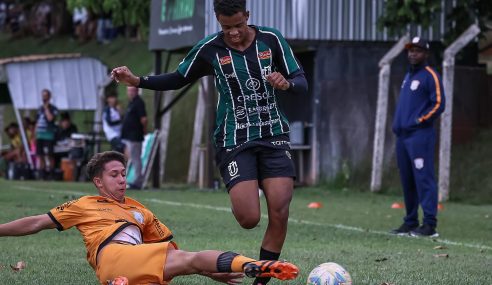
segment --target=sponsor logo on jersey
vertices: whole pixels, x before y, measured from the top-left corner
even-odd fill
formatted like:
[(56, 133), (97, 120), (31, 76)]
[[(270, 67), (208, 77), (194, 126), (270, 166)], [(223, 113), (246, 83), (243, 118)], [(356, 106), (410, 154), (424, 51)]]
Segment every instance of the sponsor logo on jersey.
[(70, 207), (70, 206), (78, 201), (78, 199), (70, 201), (64, 203), (61, 205), (57, 207), (56, 208), (57, 211), (63, 211), (65, 209)]
[(238, 173), (238, 169), (237, 162), (234, 160), (230, 162), (228, 166), (229, 175), (231, 176), (231, 179), (233, 179), (237, 177)]
[(268, 59), (271, 58), (271, 54), (270, 50), (266, 51), (260, 52), (258, 54), (258, 58), (264, 60), (264, 59)]
[(226, 65), (231, 63), (232, 61), (231, 56), (226, 56), (222, 57), (219, 59), (220, 65)]
[(290, 147), (290, 142), (288, 141), (280, 140), (282, 141), (271, 141), (271, 144), (276, 146), (289, 145)]
[(274, 109), (276, 107), (276, 103), (271, 103), (265, 106), (262, 106), (248, 107), (248, 114), (262, 114), (260, 113), (266, 114), (270, 112), (270, 110)]
[(232, 78), (236, 78), (238, 76), (234, 73), (230, 73), (232, 74), (225, 74), (225, 78), (228, 79)]
[(250, 91), (255, 91), (259, 89), (261, 84), (259, 79), (254, 78), (250, 78), (246, 81), (246, 85), (247, 89), (252, 90)]
[(238, 101), (241, 102), (253, 100), (259, 100), (257, 101), (263, 100), (267, 100), (272, 97), (269, 92), (265, 92), (261, 93), (258, 93), (249, 95), (239, 96), (237, 98)]
[(270, 126), (279, 122), (281, 120), (277, 119), (272, 119), (274, 120), (263, 121), (257, 122), (239, 123), (236, 124), (236, 128), (237, 130), (244, 129), (251, 127), (255, 127)]
[(246, 117), (246, 111), (244, 107), (240, 106), (238, 106), (237, 108), (236, 106), (235, 112), (236, 116), (238, 119), (242, 119)]

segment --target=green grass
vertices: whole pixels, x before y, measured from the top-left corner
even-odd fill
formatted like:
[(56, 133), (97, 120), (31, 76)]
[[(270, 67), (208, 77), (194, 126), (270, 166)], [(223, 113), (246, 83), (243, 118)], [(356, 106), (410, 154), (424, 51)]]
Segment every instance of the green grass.
[[(403, 211), (390, 209), (391, 203), (399, 200), (400, 196), (394, 196), (318, 188), (297, 188), (291, 207), (291, 219), (288, 236), (282, 257), (297, 264), (302, 271), (298, 280), (287, 282), (271, 282), (271, 284), (304, 284), (310, 270), (320, 263), (331, 261), (339, 263), (350, 272), (355, 284), (381, 284), (385, 282), (397, 284), (492, 284), (492, 205), (477, 206), (452, 203), (444, 204), (445, 209), (439, 213), (439, 231), (442, 237), (438, 240), (396, 237), (385, 234), (388, 230), (400, 224)], [(228, 195), (223, 192), (207, 192), (184, 188), (168, 187), (163, 191), (128, 192), (129, 196), (136, 198), (146, 205), (174, 232), (175, 240), (182, 249), (195, 251), (205, 249), (233, 250), (255, 258), (267, 223), (264, 217), (258, 227), (249, 231), (240, 228), (229, 211)], [(13, 238), (0, 238), (0, 264), (6, 266), (0, 270), (0, 284), (98, 284), (95, 276), (85, 259), (85, 248), (76, 229), (60, 233), (53, 229), (32, 236)], [(12, 182), (0, 180), (0, 207), (2, 211), (0, 223), (28, 215), (43, 213), (63, 202), (85, 193), (90, 194), (95, 192), (90, 184), (35, 182)], [(211, 280), (198, 276), (176, 278), (174, 284), (214, 284)], [(27, 262), (27, 269), (17, 273), (11, 271), (8, 266), (22, 260)], [(322, 209), (313, 210), (306, 207), (311, 201), (319, 201), (325, 205)], [(450, 258), (438, 258), (433, 256), (440, 253), (448, 253)], [(439, 245), (446, 246), (444, 250), (433, 249)]]

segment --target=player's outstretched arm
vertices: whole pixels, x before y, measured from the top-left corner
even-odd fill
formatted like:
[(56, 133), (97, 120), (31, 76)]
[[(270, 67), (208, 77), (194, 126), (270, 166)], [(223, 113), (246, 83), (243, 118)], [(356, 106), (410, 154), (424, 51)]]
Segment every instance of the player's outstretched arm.
[(45, 229), (52, 229), (56, 227), (55, 223), (51, 219), (46, 213), (41, 215), (31, 216), (15, 220), (4, 224), (0, 224), (0, 236), (21, 236), (33, 234)]
[(136, 76), (132, 73), (128, 67), (124, 66), (114, 68), (111, 72), (111, 78), (114, 80), (119, 83), (120, 82), (129, 86), (133, 86), (137, 87), (140, 83), (140, 78)]

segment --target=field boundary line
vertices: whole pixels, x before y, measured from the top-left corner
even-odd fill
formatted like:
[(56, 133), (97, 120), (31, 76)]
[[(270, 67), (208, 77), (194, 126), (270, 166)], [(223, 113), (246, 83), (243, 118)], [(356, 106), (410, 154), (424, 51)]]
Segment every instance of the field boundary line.
[[(322, 227), (326, 227), (349, 231), (355, 232), (366, 233), (377, 235), (394, 236), (388, 232), (374, 230), (340, 224), (334, 224), (322, 223), (298, 219), (293, 218), (289, 218), (289, 223), (309, 225)], [(155, 198), (146, 198), (141, 201), (179, 207), (186, 207), (225, 212), (231, 212), (231, 208), (227, 207), (212, 206), (207, 204), (187, 203), (172, 201), (168, 201)], [(22, 190), (55, 194), (84, 195), (90, 195), (91, 193), (76, 191), (69, 191), (50, 189), (42, 189), (26, 186), (12, 186), (15, 188)], [(445, 239), (441, 239), (424, 239), (423, 240), (441, 243), (448, 245), (459, 246), (471, 248), (492, 250), (491, 246), (470, 243), (458, 242)], [(268, 219), (268, 215), (262, 213), (261, 218)], [(414, 238), (409, 236), (408, 238)]]

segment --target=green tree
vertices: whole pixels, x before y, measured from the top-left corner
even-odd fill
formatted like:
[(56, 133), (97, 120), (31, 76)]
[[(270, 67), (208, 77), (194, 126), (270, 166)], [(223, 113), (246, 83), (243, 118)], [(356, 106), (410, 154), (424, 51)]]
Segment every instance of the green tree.
[[(431, 26), (439, 15), (442, 9), (440, 0), (394, 0), (385, 2), (384, 12), (378, 20), (378, 25), (380, 29), (387, 28), (390, 35), (402, 35), (406, 30), (408, 24), (420, 25), (424, 28)], [(448, 27), (445, 37), (445, 42), (449, 43), (453, 41), (473, 23), (478, 23), (483, 33), (491, 28), (490, 22), (492, 21), (492, 0), (458, 0), (455, 7), (446, 15), (446, 27)]]
[(110, 13), (114, 25), (123, 25), (138, 26), (142, 34), (147, 36), (150, 16), (150, 6), (151, 0), (67, 0), (68, 9), (71, 11), (76, 7), (85, 7), (96, 14), (106, 13)]

